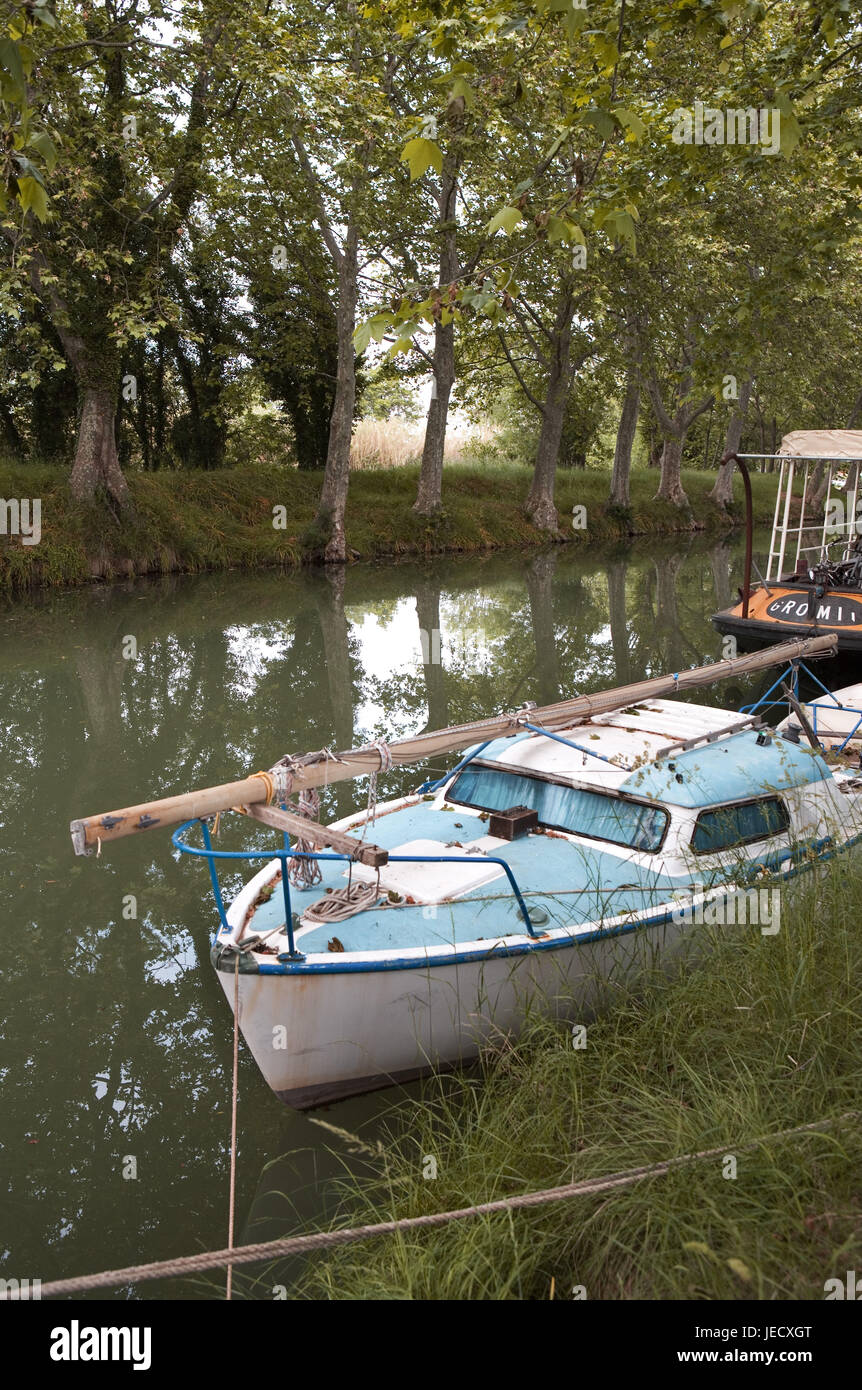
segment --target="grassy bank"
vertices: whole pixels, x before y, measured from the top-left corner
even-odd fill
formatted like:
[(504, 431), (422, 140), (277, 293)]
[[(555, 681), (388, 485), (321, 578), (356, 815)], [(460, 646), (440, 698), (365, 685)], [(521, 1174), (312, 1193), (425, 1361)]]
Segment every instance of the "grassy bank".
[[(16, 537), (0, 536), (0, 591), (9, 594), (44, 585), (63, 585), (161, 572), (299, 565), (314, 559), (322, 539), (311, 530), (322, 475), (270, 467), (225, 471), (139, 474), (128, 477), (136, 505), (136, 519), (119, 521), (107, 506), (84, 507), (71, 502), (65, 470), (37, 465), (0, 465), (0, 498), (40, 498), (42, 541), (27, 547)], [(547, 543), (547, 536), (529, 523), (521, 508), (531, 479), (528, 470), (516, 465), (446, 468), (444, 512), (432, 522), (418, 517), (412, 511), (419, 469), (361, 470), (352, 475), (347, 520), (347, 540), (356, 556), (370, 560), (532, 546)], [(632, 510), (624, 515), (607, 512), (608, 476), (602, 472), (561, 472), (556, 495), (565, 538), (573, 543), (616, 539), (635, 534), (666, 534), (696, 526), (712, 530), (727, 529), (731, 520), (708, 500), (714, 476), (693, 471), (683, 475), (692, 513), (652, 501), (658, 479), (655, 470), (632, 474)], [(756, 522), (771, 522), (775, 481), (768, 475), (753, 477)], [(573, 507), (586, 508), (586, 529), (572, 529)], [(273, 526), (274, 507), (286, 508), (286, 527)]]
[[(720, 1157), (606, 1194), (537, 1209), (472, 1218), (431, 1231), (383, 1237), (345, 1248), (305, 1266), (299, 1292), (313, 1298), (502, 1299), (570, 1299), (579, 1284), (590, 1299), (823, 1299), (825, 1280), (862, 1267), (862, 1138), (858, 1120), (824, 1133), (742, 1147), (781, 1130), (862, 1108), (862, 884), (844, 865), (791, 901), (785, 889), (779, 934), (764, 937), (756, 926), (732, 929), (712, 942), (702, 962), (671, 979), (658, 975), (617, 996), (607, 1013), (589, 1025), (585, 1050), (574, 1050), (569, 1028), (536, 1020), (521, 1043), (489, 1053), (477, 1073), (425, 1083), (423, 1098), (395, 1106), (373, 1176), (342, 1180), (343, 1202), (335, 1226), (450, 1209), (614, 1172), (713, 1147), (737, 1158), (736, 1178), (726, 1177)], [(438, 1163), (435, 1181), (422, 1178), (428, 1155)]]

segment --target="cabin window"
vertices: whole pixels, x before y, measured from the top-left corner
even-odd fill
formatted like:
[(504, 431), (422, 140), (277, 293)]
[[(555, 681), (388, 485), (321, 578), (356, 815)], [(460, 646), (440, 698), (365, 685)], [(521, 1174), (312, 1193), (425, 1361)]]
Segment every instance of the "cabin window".
[(540, 780), (529, 776), (471, 765), (462, 772), (447, 795), (448, 801), (491, 812), (502, 811), (517, 804), (537, 811), (540, 826), (646, 851), (659, 850), (668, 824), (668, 813), (660, 807), (634, 802), (610, 795)]
[(737, 805), (724, 806), (701, 812), (697, 820), (692, 840), (692, 847), (696, 853), (716, 853), (777, 835), (789, 827), (789, 816), (784, 803), (779, 797), (770, 797)]

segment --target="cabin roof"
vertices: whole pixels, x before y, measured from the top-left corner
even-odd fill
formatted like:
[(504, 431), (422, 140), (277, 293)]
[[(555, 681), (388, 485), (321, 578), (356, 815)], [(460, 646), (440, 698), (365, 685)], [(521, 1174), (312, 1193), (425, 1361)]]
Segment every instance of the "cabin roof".
[[(597, 717), (569, 729), (556, 730), (558, 738), (522, 731), (512, 737), (493, 740), (477, 757), (517, 771), (594, 784), (597, 789), (616, 790), (678, 806), (701, 807), (801, 785), (830, 776), (826, 765), (809, 749), (779, 737), (759, 746), (756, 730), (749, 728), (658, 760), (658, 755), (674, 745), (729, 727), (739, 716), (726, 709), (662, 700), (653, 700)], [(577, 748), (558, 741), (568, 738)]]
[[(477, 756), (483, 761), (493, 761), (517, 771), (541, 772), (549, 776), (595, 782), (598, 787), (617, 788), (630, 776), (632, 764), (652, 760), (668, 746), (725, 728), (740, 716), (729, 710), (668, 700), (654, 699), (598, 716), (570, 728), (555, 730), (558, 738), (521, 731), (513, 736), (496, 739)], [(571, 740), (577, 747), (573, 748), (559, 742), (559, 738)]]
[(831, 777), (827, 765), (813, 750), (780, 737), (772, 737), (758, 744), (758, 731), (749, 729), (669, 758), (649, 764), (631, 774), (620, 786), (621, 790), (669, 804), (696, 808), (727, 803), (773, 791), (780, 792)]

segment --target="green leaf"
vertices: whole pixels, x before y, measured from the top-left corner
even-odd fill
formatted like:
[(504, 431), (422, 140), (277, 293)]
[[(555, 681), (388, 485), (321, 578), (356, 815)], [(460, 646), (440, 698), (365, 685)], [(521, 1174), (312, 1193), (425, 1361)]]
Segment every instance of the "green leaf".
[(786, 159), (792, 155), (802, 136), (802, 130), (796, 116), (792, 105), (787, 97), (781, 96), (778, 99), (778, 114), (780, 121), (780, 152)]
[(443, 157), (441, 151), (436, 143), (423, 137), (417, 137), (407, 143), (401, 153), (400, 160), (408, 164), (409, 168), (411, 181), (414, 181), (425, 173), (432, 166), (438, 174), (442, 172)]
[(372, 339), (379, 343), (392, 323), (392, 314), (388, 312), (378, 312), (365, 321), (359, 324), (354, 331), (353, 338), (355, 351), (359, 356), (366, 351)]
[(23, 98), (25, 94), (25, 76), (19, 44), (9, 38), (2, 38), (0, 42), (0, 70), (7, 75), (16, 94)]
[(581, 245), (585, 245), (584, 235), (580, 227), (564, 218), (554, 215), (550, 215), (547, 226), (549, 244), (562, 241), (568, 244), (575, 242)]
[(369, 346), (372, 337), (370, 322), (366, 321), (356, 326), (353, 335), (354, 352), (359, 356), (363, 354)]
[(451, 102), (463, 96), (466, 108), (469, 109), (475, 104), (476, 99), (474, 90), (470, 83), (462, 76), (456, 76), (454, 80), (448, 96), (448, 101)]
[(612, 138), (617, 127), (612, 115), (606, 110), (599, 108), (590, 108), (580, 113), (580, 120), (594, 128), (602, 139), (606, 141)]
[(517, 226), (524, 220), (522, 214), (518, 208), (507, 206), (499, 210), (489, 222), (486, 228), (486, 235), (493, 236), (501, 227), (507, 235), (511, 235)]
[(36, 0), (32, 10), (32, 14), (35, 19), (49, 27), (56, 28), (57, 21), (55, 16), (52, 11), (48, 8), (49, 0)]
[(410, 350), (413, 345), (411, 337), (401, 337), (398, 338), (390, 348), (387, 354), (387, 359), (390, 359), (402, 352), (406, 352)]
[(602, 222), (602, 228), (613, 240), (622, 244), (633, 254), (636, 249), (636, 240), (635, 223), (630, 213), (622, 209), (612, 211), (605, 216)]
[(50, 137), (45, 132), (41, 132), (30, 140), (30, 147), (42, 156), (48, 172), (52, 172), (56, 165), (58, 157), (56, 149)]
[(565, 220), (555, 215), (551, 215), (548, 220), (547, 227), (547, 236), (548, 242), (552, 244), (562, 241), (568, 241), (568, 230)]
[(619, 60), (619, 52), (615, 41), (606, 34), (600, 31), (593, 34), (593, 42), (599, 62), (603, 64), (606, 69), (611, 69)]
[(624, 129), (631, 133), (634, 141), (640, 141), (646, 133), (647, 127), (644, 121), (634, 112), (627, 108), (616, 108), (613, 114)]
[(18, 197), (22, 207), (25, 212), (32, 209), (36, 217), (42, 222), (46, 220), (48, 212), (48, 201), (46, 192), (43, 185), (36, 179), (31, 177), (22, 177), (17, 180), (18, 184)]

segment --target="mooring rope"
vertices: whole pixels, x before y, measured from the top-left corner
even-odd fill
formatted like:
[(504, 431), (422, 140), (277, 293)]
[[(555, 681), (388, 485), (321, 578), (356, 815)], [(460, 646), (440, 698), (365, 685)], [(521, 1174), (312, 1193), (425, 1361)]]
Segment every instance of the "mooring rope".
[[(367, 805), (360, 838), (364, 840), (369, 825), (376, 825), (378, 790), (378, 769), (369, 773), (368, 796)], [(382, 739), (378, 739), (366, 746), (362, 751), (375, 750), (378, 754), (380, 762), (379, 773), (385, 773), (392, 769), (393, 762), (391, 750), (388, 744)]]
[[(322, 881), (323, 874), (319, 861), (315, 858), (299, 858), (291, 858), (288, 868), (288, 877), (291, 884), (302, 889), (309, 888)], [(319, 815), (320, 798), (317, 789), (302, 789), (299, 794), (298, 801), (294, 809), (299, 816), (315, 822)], [(313, 853), (315, 848), (313, 843), (298, 836), (294, 849), (305, 854)]]
[[(465, 1218), (540, 1206), (578, 1196), (589, 1196), (631, 1185), (645, 1178), (662, 1175), (695, 1161), (754, 1150), (762, 1145), (829, 1128), (844, 1121), (860, 1119), (860, 1112), (852, 1111), (838, 1116), (780, 1131), (741, 1145), (724, 1145), (605, 1176), (447, 1211), (287, 1238), (183, 1257), (49, 1282), (41, 1287), (41, 1298), (81, 1293), (100, 1288), (121, 1287), (129, 1283), (199, 1273), (228, 1264), (235, 1266), (327, 1249), (395, 1232), (438, 1227)], [(0, 1299), (9, 1299), (10, 1293), (3, 1291)]]
[[(234, 1246), (236, 1178), (238, 1069), (239, 1008), (239, 966), (240, 956), (237, 952), (235, 963), (233, 1058), (231, 1136), (229, 1200), (228, 1243), (229, 1250)], [(227, 1268), (226, 1291), (225, 1295), (226, 1301), (231, 1301), (233, 1265), (229, 1263)]]

